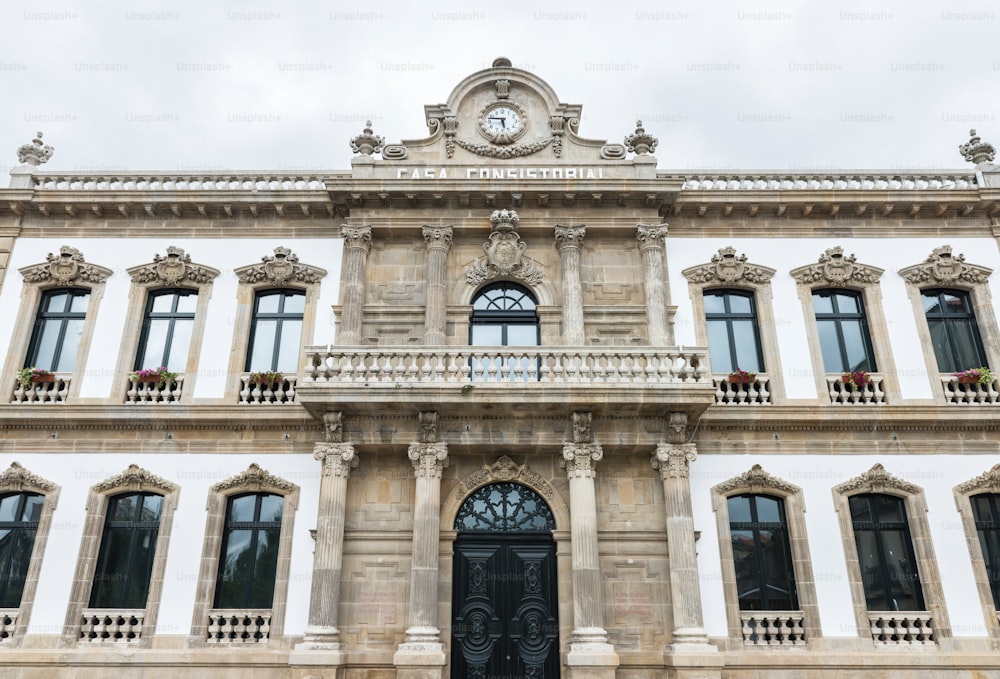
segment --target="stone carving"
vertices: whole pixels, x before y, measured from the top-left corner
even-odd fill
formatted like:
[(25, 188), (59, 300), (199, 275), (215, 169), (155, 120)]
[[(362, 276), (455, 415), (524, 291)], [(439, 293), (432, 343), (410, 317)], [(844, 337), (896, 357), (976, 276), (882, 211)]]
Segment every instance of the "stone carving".
[(234, 270), (240, 282), (247, 284), (254, 284), (267, 281), (276, 285), (283, 285), (288, 282), (295, 282), (309, 284), (318, 283), (327, 273), (324, 269), (299, 263), (299, 258), (288, 248), (279, 246), (274, 249), (274, 256), (268, 255), (262, 257), (262, 263), (238, 268)]
[(728, 246), (719, 249), (718, 253), (712, 256), (711, 263), (685, 269), (682, 273), (689, 282), (697, 284), (734, 284), (740, 282), (745, 282), (753, 284), (768, 284), (775, 273), (774, 269), (747, 263), (747, 258), (745, 254), (737, 255), (735, 248)]
[(272, 488), (288, 492), (293, 492), (298, 489), (293, 483), (272, 475), (266, 470), (261, 468), (255, 463), (251, 463), (245, 471), (211, 486), (210, 490), (217, 493), (232, 489), (245, 488), (256, 490), (263, 488)]
[(856, 263), (856, 258), (853, 254), (845, 257), (841, 247), (837, 246), (825, 251), (820, 257), (817, 264), (797, 268), (790, 272), (797, 282), (802, 284), (825, 283), (840, 285), (850, 282), (861, 284), (870, 284), (877, 283), (884, 270), (866, 265)]
[(721, 495), (725, 495), (733, 491), (749, 489), (751, 493), (757, 493), (763, 490), (777, 491), (788, 495), (802, 492), (799, 487), (781, 480), (764, 471), (760, 464), (755, 464), (751, 469), (744, 473), (714, 487), (713, 490)]
[(97, 484), (91, 489), (95, 492), (100, 493), (124, 487), (135, 488), (140, 490), (151, 487), (167, 493), (172, 493), (178, 491), (178, 486), (162, 478), (157, 476), (135, 464), (131, 464), (126, 470), (119, 474)]
[(351, 150), (358, 154), (368, 156), (381, 151), (384, 145), (384, 138), (374, 134), (372, 127), (372, 122), (368, 120), (362, 134), (353, 137), (350, 141)]
[(568, 478), (593, 478), (596, 474), (595, 469), (596, 463), (603, 458), (603, 451), (600, 445), (596, 443), (565, 443), (561, 452), (563, 458), (559, 463), (561, 468), (567, 469)]
[(35, 139), (31, 143), (20, 146), (17, 151), (18, 160), (21, 164), (33, 166), (37, 166), (46, 163), (51, 157), (55, 148), (47, 144), (43, 145), (42, 139), (43, 135), (42, 132), (38, 132)]
[(989, 491), (995, 493), (1000, 492), (1000, 464), (997, 464), (987, 471), (971, 480), (958, 485), (955, 490), (960, 493), (970, 493), (976, 491)]
[(530, 155), (542, 150), (554, 141), (555, 137), (522, 145), (497, 146), (486, 144), (471, 143), (455, 137), (453, 142), (465, 150), (481, 156), (502, 159), (506, 159)]
[(408, 155), (408, 151), (406, 147), (402, 145), (386, 145), (382, 151), (382, 158), (385, 160), (404, 160)]
[(428, 248), (440, 248), (446, 250), (451, 248), (453, 236), (453, 227), (449, 225), (437, 227), (428, 225), (422, 226), (422, 234), (425, 240), (425, 243)]
[(514, 210), (496, 210), (491, 215), (490, 219), (493, 231), (482, 247), (487, 256), (476, 259), (466, 270), (466, 279), (469, 284), (474, 286), (498, 276), (513, 276), (534, 285), (540, 284), (544, 273), (534, 260), (522, 256), (527, 246), (520, 238), (515, 229), (520, 219)]
[(416, 477), (440, 478), (444, 469), (449, 465), (447, 446), (444, 442), (434, 442), (430, 443), (411, 443), (408, 450), (408, 456), (414, 467)]
[(556, 224), (555, 228), (555, 238), (557, 247), (561, 250), (564, 248), (571, 247), (579, 248), (582, 244), (586, 233), (586, 229), (585, 225), (569, 225), (565, 226)]
[(618, 144), (606, 144), (601, 148), (600, 155), (601, 158), (607, 160), (620, 160), (626, 158), (626, 149), (624, 145)]
[(314, 447), (314, 458), (322, 463), (322, 476), (328, 476), (349, 477), (351, 470), (357, 468), (359, 462), (352, 443), (316, 443)]
[(191, 258), (182, 248), (171, 246), (167, 248), (167, 256), (155, 255), (152, 263), (134, 267), (127, 269), (133, 283), (157, 283), (170, 286), (183, 282), (199, 284), (209, 283), (219, 275), (219, 271), (209, 267), (192, 263)]
[[(443, 130), (445, 137), (445, 142), (446, 154), (448, 158), (453, 157), (455, 148), (455, 136), (457, 132), (459, 123), (458, 118), (454, 116), (445, 116), (442, 120)], [(433, 120), (436, 127), (438, 120)]]
[(626, 136), (624, 140), (625, 145), (628, 151), (638, 155), (642, 155), (654, 152), (658, 144), (658, 139), (646, 133), (642, 125), (642, 120), (636, 121), (636, 128), (635, 132)]
[(419, 414), (419, 423), (420, 427), (419, 436), (420, 443), (434, 443), (438, 441), (438, 414), (434, 411), (421, 411)]
[(593, 442), (592, 423), (592, 413), (588, 412), (572, 412), (572, 439), (573, 443), (582, 444)]
[(341, 234), (345, 241), (345, 245), (350, 248), (360, 248), (368, 252), (372, 243), (371, 227), (367, 225), (357, 226), (341, 225)]
[(561, 157), (563, 145), (563, 138), (565, 123), (565, 118), (561, 116), (551, 116), (549, 121), (551, 132), (553, 136), (553, 154), (557, 157)]
[(982, 141), (974, 128), (970, 132), (970, 140), (964, 144), (959, 146), (959, 150), (966, 161), (973, 163), (977, 165), (987, 163), (991, 163), (994, 159), (996, 154), (995, 149), (991, 144)]
[(20, 492), (25, 490), (40, 491), (44, 493), (54, 492), (58, 488), (55, 484), (35, 475), (26, 469), (16, 461), (12, 461), (9, 468), (0, 475), (0, 491), (9, 491)]
[(510, 80), (506, 79), (498, 79), (494, 82), (498, 99), (507, 99), (509, 95)]
[(61, 285), (67, 285), (78, 281), (82, 281), (97, 284), (105, 282), (113, 273), (111, 269), (91, 264), (85, 262), (83, 254), (78, 250), (72, 247), (63, 245), (58, 255), (51, 253), (47, 255), (45, 263), (25, 267), (19, 270), (27, 283), (41, 283), (51, 281)]
[(687, 425), (688, 423), (688, 417), (686, 413), (682, 411), (673, 411), (668, 414), (666, 425), (666, 438), (668, 442), (675, 444), (680, 444), (685, 443), (688, 437)]
[(689, 478), (689, 465), (697, 458), (696, 445), (692, 443), (683, 444), (659, 444), (651, 458), (651, 468), (660, 471), (661, 479), (666, 480), (672, 478)]
[(325, 412), (323, 418), (326, 441), (332, 443), (339, 443), (343, 442), (343, 413), (340, 411)]
[(525, 465), (518, 466), (507, 456), (502, 456), (492, 465), (483, 464), (481, 468), (460, 481), (456, 487), (455, 494), (459, 497), (464, 497), (480, 487), (496, 481), (515, 481), (523, 484), (531, 488), (550, 501), (555, 498), (555, 492), (551, 484), (539, 475), (531, 470)]
[(842, 494), (851, 493), (860, 490), (876, 493), (880, 493), (887, 489), (891, 489), (910, 494), (917, 494), (922, 490), (917, 486), (895, 477), (888, 473), (880, 463), (876, 463), (870, 470), (835, 487), (835, 492)]
[(985, 283), (992, 272), (989, 268), (965, 263), (964, 254), (953, 255), (951, 246), (945, 245), (934, 249), (923, 263), (902, 269), (898, 272), (906, 281), (918, 285), (929, 282), (944, 284), (953, 284), (958, 282), (970, 284)]
[(662, 242), (668, 233), (668, 224), (653, 225), (637, 224), (637, 239), (640, 244), (641, 249), (652, 247), (662, 247)]

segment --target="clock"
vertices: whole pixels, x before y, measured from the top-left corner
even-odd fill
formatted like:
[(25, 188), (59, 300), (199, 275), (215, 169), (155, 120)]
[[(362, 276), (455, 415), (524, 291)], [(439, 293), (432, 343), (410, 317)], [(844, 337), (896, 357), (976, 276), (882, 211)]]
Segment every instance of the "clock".
[(522, 136), (526, 129), (525, 115), (522, 109), (512, 102), (495, 102), (484, 108), (480, 116), (480, 130), (487, 139), (496, 144), (508, 144)]

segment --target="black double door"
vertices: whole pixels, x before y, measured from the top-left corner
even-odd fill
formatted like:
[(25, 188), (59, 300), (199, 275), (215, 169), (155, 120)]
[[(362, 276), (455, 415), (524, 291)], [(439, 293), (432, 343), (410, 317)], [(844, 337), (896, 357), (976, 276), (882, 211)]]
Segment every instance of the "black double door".
[(556, 679), (559, 675), (558, 608), (555, 544), (550, 534), (459, 533), (454, 549), (453, 609), (451, 679), (488, 679), (492, 677), (522, 677), (526, 679)]

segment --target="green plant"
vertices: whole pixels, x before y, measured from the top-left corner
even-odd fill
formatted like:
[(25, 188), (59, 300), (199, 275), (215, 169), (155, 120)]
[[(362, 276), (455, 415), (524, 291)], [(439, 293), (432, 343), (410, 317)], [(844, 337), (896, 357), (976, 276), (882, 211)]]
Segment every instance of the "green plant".
[(248, 379), (250, 383), (260, 385), (273, 385), (281, 383), (284, 379), (284, 375), (280, 372), (272, 371), (263, 371), (261, 372), (251, 372)]
[(470, 384), (466, 384), (461, 387), (461, 391), (463, 394), (467, 394), (474, 389), (474, 385)]
[(46, 377), (52, 374), (48, 371), (35, 367), (27, 367), (20, 370), (19, 369), (17, 378), (18, 382), (22, 388), (28, 388), (33, 382), (37, 381), (36, 378)]
[(867, 371), (859, 370), (846, 373), (843, 374), (842, 381), (845, 385), (849, 386), (856, 390), (862, 390), (867, 386), (871, 384), (872, 380), (870, 375)]
[(961, 381), (983, 384), (991, 384), (995, 379), (991, 371), (988, 367), (983, 366), (953, 373), (953, 375)]
[(142, 381), (145, 382), (156, 382), (159, 388), (165, 387), (167, 383), (176, 380), (178, 373), (170, 372), (164, 365), (157, 368), (149, 368), (133, 371), (129, 373), (129, 379), (134, 382)]

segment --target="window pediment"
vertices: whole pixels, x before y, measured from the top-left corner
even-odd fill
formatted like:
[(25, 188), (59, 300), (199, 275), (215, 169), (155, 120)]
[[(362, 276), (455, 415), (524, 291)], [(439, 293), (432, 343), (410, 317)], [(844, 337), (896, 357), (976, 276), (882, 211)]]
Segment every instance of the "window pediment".
[(231, 490), (251, 490), (257, 493), (263, 489), (272, 488), (291, 493), (297, 490), (297, 485), (273, 475), (255, 463), (251, 463), (247, 469), (239, 474), (224, 480), (212, 486), (210, 490), (215, 493), (224, 493)]
[(876, 463), (870, 470), (835, 487), (835, 491), (840, 494), (853, 494), (857, 491), (874, 493), (879, 494), (889, 490), (899, 491), (904, 494), (917, 494), (921, 492), (920, 487), (893, 476), (880, 463)]
[(726, 285), (739, 283), (762, 284), (768, 284), (775, 273), (774, 269), (754, 264), (747, 263), (747, 257), (744, 253), (737, 255), (734, 247), (724, 247), (712, 256), (710, 263), (688, 268), (681, 273), (690, 283), (708, 285), (717, 283)]
[(104, 493), (114, 490), (125, 489), (138, 491), (154, 489), (168, 494), (178, 492), (178, 486), (132, 463), (125, 471), (94, 486), (92, 490), (97, 493)]
[(781, 494), (790, 494), (802, 493), (800, 488), (775, 477), (763, 470), (760, 464), (755, 464), (750, 470), (716, 486), (711, 490), (721, 495), (727, 495), (737, 491), (748, 491), (755, 494), (765, 491), (776, 491)]
[(836, 246), (825, 251), (819, 258), (818, 263), (793, 269), (790, 273), (797, 283), (808, 285), (845, 285), (850, 284), (867, 285), (876, 284), (885, 270), (879, 268), (857, 263), (855, 255), (844, 255), (843, 248)]
[(293, 282), (307, 284), (317, 283), (327, 275), (327, 271), (318, 267), (300, 263), (297, 255), (287, 248), (279, 246), (274, 249), (274, 254), (262, 256), (262, 263), (240, 267), (234, 270), (240, 283), (249, 284), (270, 283), (276, 285), (282, 285)]
[(113, 273), (111, 269), (86, 262), (83, 255), (78, 249), (65, 245), (60, 248), (59, 254), (49, 253), (46, 258), (47, 262), (29, 266), (19, 269), (26, 283), (54, 283), (60, 285), (68, 285), (79, 282), (83, 282), (99, 284), (105, 282)]
[(966, 263), (963, 254), (953, 255), (951, 246), (945, 245), (934, 249), (923, 263), (902, 269), (898, 272), (905, 280), (916, 285), (929, 284), (938, 284), (947, 285), (959, 283), (974, 284), (985, 283), (992, 272), (990, 268)]
[(965, 494), (980, 491), (987, 491), (996, 493), (1000, 493), (1000, 465), (999, 463), (986, 472), (974, 478), (955, 487), (956, 492)]
[(192, 262), (191, 257), (181, 247), (169, 246), (165, 256), (155, 254), (152, 262), (127, 269), (133, 283), (172, 286), (180, 283), (203, 284), (211, 283), (219, 274), (219, 270)]
[(13, 491), (18, 492), (33, 491), (45, 494), (58, 490), (56, 485), (32, 473), (15, 461), (12, 461), (9, 468), (0, 475), (0, 492)]

